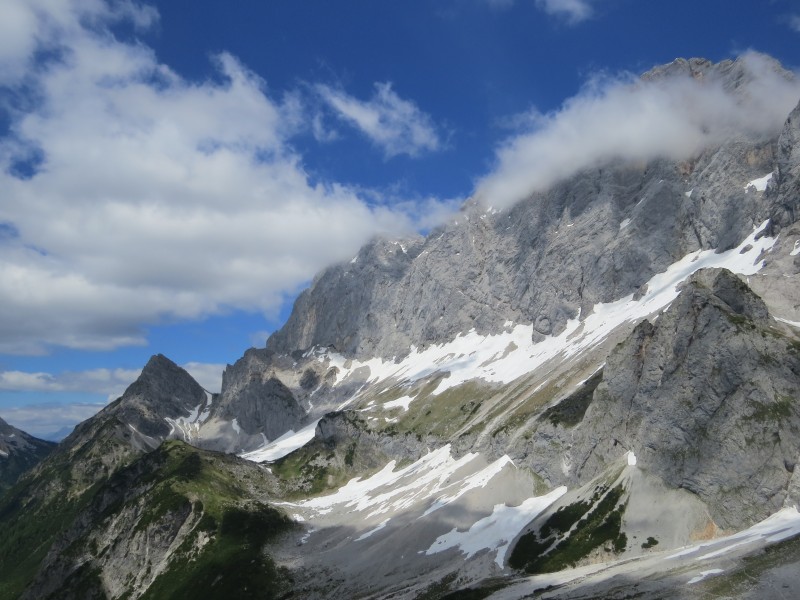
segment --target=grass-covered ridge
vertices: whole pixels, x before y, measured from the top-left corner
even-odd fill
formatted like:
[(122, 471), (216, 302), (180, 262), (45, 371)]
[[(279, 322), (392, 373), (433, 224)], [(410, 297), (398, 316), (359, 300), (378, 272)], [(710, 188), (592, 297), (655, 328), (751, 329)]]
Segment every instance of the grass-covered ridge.
[(175, 499), (192, 500), (195, 523), (191, 534), (187, 535), (169, 561), (167, 568), (158, 575), (142, 597), (147, 599), (178, 598), (277, 598), (286, 593), (290, 585), (289, 574), (276, 566), (264, 549), (268, 542), (294, 527), (293, 522), (282, 512), (262, 502), (243, 500), (248, 496), (242, 473), (226, 468), (228, 458), (200, 452), (180, 442), (172, 442), (167, 452), (172, 455), (168, 463), (172, 470), (171, 476), (162, 480), (157, 487), (159, 501), (149, 515), (155, 525), (169, 517), (170, 511), (180, 511), (180, 506), (173, 503)]
[(52, 544), (72, 523), (81, 510), (87, 507), (103, 484), (114, 472), (135, 460), (141, 454), (127, 440), (130, 430), (117, 420), (113, 418), (102, 421), (91, 421), (81, 424), (72, 435), (44, 460), (0, 497), (0, 599), (15, 598), (29, 585)]
[[(259, 466), (228, 455), (199, 450), (179, 441), (168, 441), (74, 496), (63, 483), (73, 478), (69, 472), (55, 472), (55, 465), (47, 465), (24, 486), (0, 501), (0, 522), (9, 535), (0, 538), (0, 599), (18, 598), (24, 589), (30, 598), (164, 598), (279, 597), (288, 589), (288, 573), (278, 568), (264, 550), (266, 543), (295, 526), (287, 516), (264, 501), (274, 488), (269, 475)], [(62, 491), (56, 496), (32, 493), (50, 486)], [(85, 446), (82, 451), (94, 452), (105, 444)]]

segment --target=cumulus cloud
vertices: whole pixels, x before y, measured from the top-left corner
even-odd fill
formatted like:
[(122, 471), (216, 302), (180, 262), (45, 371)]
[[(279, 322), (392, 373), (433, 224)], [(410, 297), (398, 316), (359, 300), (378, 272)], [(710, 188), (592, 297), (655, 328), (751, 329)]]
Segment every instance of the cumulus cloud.
[(141, 369), (113, 369), (99, 368), (85, 371), (67, 371), (57, 375), (43, 372), (5, 371), (0, 372), (0, 390), (6, 391), (43, 392), (71, 392), (106, 395), (110, 401), (121, 395), (124, 391), (141, 373)]
[(66, 436), (76, 424), (89, 418), (103, 408), (106, 404), (96, 403), (40, 403), (2, 409), (1, 417), (10, 424), (30, 434), (41, 438), (59, 440)]
[(226, 366), (225, 364), (215, 363), (190, 362), (181, 366), (207, 391), (214, 393), (219, 393), (221, 389), (222, 378), (222, 374)]
[(745, 53), (730, 68), (739, 71), (738, 87), (726, 84), (718, 76), (694, 77), (677, 63), (661, 76), (644, 80), (626, 76), (591, 80), (582, 91), (553, 113), (543, 114), (533, 111), (518, 123), (529, 121), (532, 127), (510, 137), (496, 151), (496, 167), (478, 182), (475, 195), (485, 203), (497, 207), (507, 207), (537, 191), (541, 191), (582, 170), (600, 166), (616, 160), (646, 160), (661, 157), (676, 159), (688, 158), (703, 148), (720, 142), (733, 135), (767, 136), (776, 134), (800, 96), (800, 82), (780, 70), (772, 59), (755, 53)]
[[(229, 53), (214, 57), (218, 77), (199, 83), (185, 80), (157, 59), (148, 46), (116, 40), (108, 28), (123, 19), (138, 28), (154, 24), (157, 12), (133, 1), (75, 0), (6, 0), (0, 8), (0, 85), (7, 100), (10, 133), (0, 138), (0, 302), (0, 353), (45, 354), (53, 346), (98, 350), (145, 343), (143, 325), (179, 319), (192, 319), (233, 309), (274, 313), (283, 301), (329, 262), (347, 259), (376, 232), (402, 233), (415, 228), (420, 214), (415, 206), (396, 207), (364, 200), (354, 189), (331, 182), (312, 183), (290, 141), (296, 130), (298, 105), (289, 98), (279, 102), (267, 95), (265, 83)], [(422, 113), (411, 103), (397, 97), (389, 86), (379, 86), (376, 99), (363, 105), (379, 110), (374, 132), (391, 154), (436, 147), (438, 139)]]
[(342, 91), (326, 85), (318, 85), (317, 90), (324, 101), (345, 121), (355, 127), (375, 144), (382, 149), (387, 159), (404, 153), (414, 158), (427, 151), (437, 151), (441, 146), (441, 140), (430, 116), (420, 110), (416, 104), (409, 100), (402, 99), (393, 91), (391, 83), (375, 83), (375, 92), (369, 100), (360, 100)]

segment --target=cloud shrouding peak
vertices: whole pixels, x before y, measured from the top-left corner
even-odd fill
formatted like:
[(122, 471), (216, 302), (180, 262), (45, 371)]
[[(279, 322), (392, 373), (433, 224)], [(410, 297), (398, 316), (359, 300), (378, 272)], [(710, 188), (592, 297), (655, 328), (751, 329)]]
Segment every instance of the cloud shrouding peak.
[[(269, 98), (263, 81), (228, 53), (214, 57), (218, 78), (198, 83), (186, 80), (160, 62), (148, 46), (116, 40), (108, 28), (125, 18), (134, 27), (144, 27), (156, 21), (157, 13), (134, 2), (11, 0), (0, 5), (0, 72), (9, 76), (0, 83), (5, 98), (21, 100), (9, 110), (10, 132), (0, 136), (0, 296), (0, 353), (41, 354), (53, 346), (87, 349), (107, 349), (144, 342), (143, 326), (170, 320), (193, 319), (234, 309), (272, 313), (315, 273), (332, 262), (349, 258), (376, 232), (403, 233), (413, 229), (421, 215), (414, 204), (397, 207), (365, 200), (358, 190), (335, 183), (312, 183), (290, 142), (298, 116), (296, 104)], [(387, 148), (409, 152), (437, 145), (421, 113), (386, 87), (379, 87), (375, 106), (393, 116), (389, 126), (401, 130), (397, 138), (385, 132)], [(13, 41), (1, 35), (10, 25), (1, 17), (13, 14), (18, 27)]]
[(496, 151), (496, 168), (477, 183), (476, 196), (485, 204), (505, 208), (582, 170), (600, 166), (614, 160), (646, 160), (658, 158), (683, 159), (735, 135), (766, 136), (776, 134), (800, 97), (800, 82), (777, 69), (774, 61), (757, 53), (747, 53), (739, 58), (736, 64), (742, 71), (741, 85), (734, 90), (717, 76), (694, 78), (682, 70), (667, 71), (663, 76), (645, 80), (627, 76), (593, 80), (578, 94), (552, 113), (542, 114), (535, 111), (515, 121), (533, 123), (531, 127), (507, 139)]
[(400, 98), (392, 88), (391, 83), (375, 83), (375, 92), (371, 99), (363, 101), (327, 85), (318, 85), (317, 90), (324, 101), (335, 111), (338, 116), (356, 128), (382, 150), (387, 158), (403, 154), (415, 157), (425, 152), (436, 151), (441, 147), (441, 140), (430, 116), (420, 110), (418, 106), (411, 101)]

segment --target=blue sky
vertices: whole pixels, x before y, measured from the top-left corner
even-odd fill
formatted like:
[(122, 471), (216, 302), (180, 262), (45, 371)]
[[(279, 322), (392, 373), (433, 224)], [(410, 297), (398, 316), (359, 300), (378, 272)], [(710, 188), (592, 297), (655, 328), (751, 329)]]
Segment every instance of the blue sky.
[[(296, 294), (327, 263), (350, 258), (369, 237), (424, 231), (446, 220), (463, 200), (474, 194), (504, 206), (578, 167), (596, 164), (610, 145), (642, 155), (682, 155), (735, 128), (774, 129), (797, 98), (798, 89), (769, 75), (769, 66), (755, 54), (750, 60), (759, 96), (743, 109), (705, 91), (675, 87), (647, 91), (635, 105), (626, 104), (634, 76), (677, 57), (701, 56), (716, 61), (762, 51), (794, 71), (800, 64), (800, 4), (795, 1), (500, 0), (264, 1), (5, 0), (0, 6), (0, 333), (0, 417), (40, 436), (74, 424), (123, 391), (152, 353), (163, 353), (186, 367), (214, 392), (222, 369), (284, 322)], [(618, 134), (618, 121), (642, 122), (637, 140)]]

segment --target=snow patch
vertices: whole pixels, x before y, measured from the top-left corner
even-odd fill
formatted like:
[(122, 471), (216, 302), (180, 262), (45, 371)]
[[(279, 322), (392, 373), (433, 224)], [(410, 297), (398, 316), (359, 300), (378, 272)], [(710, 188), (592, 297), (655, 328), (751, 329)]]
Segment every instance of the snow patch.
[(466, 532), (461, 532), (456, 528), (438, 537), (424, 553), (430, 555), (452, 548), (457, 548), (469, 558), (483, 550), (497, 551), (495, 560), (498, 566), (502, 568), (504, 563), (509, 544), (527, 524), (567, 491), (563, 485), (544, 496), (529, 498), (518, 506), (510, 507), (504, 504), (495, 505), (492, 514), (476, 522)]
[(637, 460), (636, 456), (633, 451), (629, 451), (627, 454), (627, 464), (630, 466), (634, 466), (637, 464)]
[(691, 198), (693, 192), (693, 188), (683, 194), (688, 198)]
[(477, 473), (466, 479), (460, 484), (458, 488), (454, 493), (440, 497), (423, 513), (422, 518), (457, 500), (470, 490), (484, 487), (507, 465), (514, 466), (513, 462), (506, 454)]
[(188, 443), (198, 438), (200, 426), (207, 416), (209, 412), (200, 413), (200, 409), (205, 405), (199, 404), (189, 412), (187, 417), (180, 417), (173, 419), (169, 417), (165, 417), (165, 421), (170, 425), (171, 429), (169, 435), (173, 435), (178, 431), (183, 441)]
[(238, 435), (241, 433), (241, 429), (236, 418), (234, 418), (231, 423), (231, 425), (236, 434)]
[(504, 457), (482, 468), (478, 454), (470, 453), (458, 459), (453, 458), (449, 444), (427, 454), (412, 464), (396, 471), (396, 461), (391, 461), (379, 472), (366, 479), (354, 478), (334, 493), (285, 505), (304, 510), (309, 517), (319, 517), (330, 513), (334, 510), (345, 513), (362, 513), (358, 518), (365, 520), (381, 515), (392, 514), (416, 507), (420, 510), (428, 505), (421, 518), (430, 514), (454, 502), (470, 491), (485, 486), (508, 465), (514, 466), (509, 457)]
[(749, 191), (752, 186), (756, 191), (763, 192), (765, 191), (769, 182), (772, 178), (774, 173), (771, 172), (766, 175), (760, 178), (755, 179), (749, 182), (744, 187), (745, 191)]
[(687, 582), (687, 585), (691, 585), (699, 582), (703, 580), (709, 576), (719, 574), (725, 571), (722, 569), (715, 568), (704, 571), (701, 571), (700, 574), (694, 577)]
[[(677, 286), (700, 268), (720, 267), (745, 275), (755, 274), (763, 267), (764, 261), (759, 259), (762, 253), (772, 248), (777, 239), (765, 236), (756, 239), (769, 222), (764, 220), (738, 247), (718, 254), (715, 250), (699, 250), (687, 255), (648, 281), (644, 296), (635, 301), (632, 294), (613, 302), (595, 305), (590, 315), (581, 321), (577, 318), (570, 320), (561, 334), (533, 343), (533, 325), (506, 325), (509, 329), (496, 335), (480, 335), (474, 329), (459, 335), (451, 341), (422, 348), (411, 345), (409, 354), (400, 361), (376, 358), (363, 361), (348, 359), (327, 349), (313, 349), (306, 355), (316, 354), (318, 360), (338, 369), (335, 386), (352, 377), (366, 378), (362, 390), (380, 382), (394, 382), (413, 383), (439, 372), (447, 374), (432, 393), (436, 395), (474, 379), (495, 383), (506, 384), (540, 367), (548, 361), (560, 356), (568, 358), (600, 343), (625, 322), (635, 322), (663, 311), (678, 295)], [(359, 397), (357, 393), (340, 408)]]
[(792, 251), (790, 252), (790, 256), (795, 256), (799, 254), (800, 254), (800, 240), (796, 240), (793, 247)]
[(800, 321), (793, 321), (778, 317), (774, 317), (776, 321), (778, 321), (789, 325), (796, 328), (800, 328)]
[(626, 218), (620, 223), (619, 228), (621, 230), (625, 228), (630, 224), (631, 220), (630, 218)]
[(392, 518), (387, 518), (374, 528), (363, 534), (354, 540), (355, 542), (361, 541), (368, 538), (377, 532), (385, 528), (391, 519)]
[(310, 537), (316, 530), (315, 528), (309, 528), (301, 537), (299, 542), (302, 546), (303, 545), (307, 542)]
[(290, 430), (274, 441), (266, 443), (257, 449), (238, 455), (242, 458), (256, 462), (274, 461), (279, 459), (300, 448), (313, 439), (318, 420), (296, 432)]
[(415, 398), (408, 396), (404, 396), (395, 400), (387, 402), (382, 405), (382, 409), (389, 410), (397, 408), (401, 408), (406, 412), (409, 408), (410, 404)]

